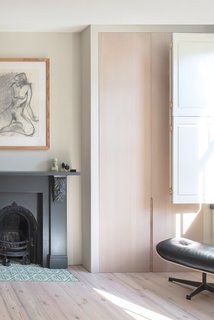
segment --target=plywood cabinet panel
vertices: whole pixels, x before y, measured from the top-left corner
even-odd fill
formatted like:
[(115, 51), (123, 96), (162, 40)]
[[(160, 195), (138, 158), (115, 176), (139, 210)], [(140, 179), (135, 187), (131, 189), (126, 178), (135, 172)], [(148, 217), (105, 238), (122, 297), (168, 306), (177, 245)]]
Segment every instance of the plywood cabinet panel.
[(170, 127), (171, 119), (169, 103), (169, 56), (171, 39), (172, 35), (169, 33), (151, 33), (151, 62), (152, 66), (151, 71), (151, 104), (152, 108), (151, 115), (151, 184), (152, 210), (152, 225), (151, 229), (152, 235), (152, 257), (151, 262), (153, 271), (172, 271), (178, 269), (175, 265), (168, 263), (159, 257), (156, 252), (155, 247), (158, 242), (169, 237), (180, 236), (188, 237), (194, 240), (203, 240), (203, 211), (201, 205), (185, 204), (173, 204), (170, 192), (171, 182), (170, 169), (170, 155), (171, 151), (170, 144)]
[(150, 55), (150, 35), (146, 33), (102, 33), (100, 37), (100, 271), (150, 271), (150, 221), (151, 151), (151, 118), (150, 95), (150, 70), (151, 66)]
[(99, 177), (100, 187), (99, 210), (100, 214), (99, 229), (99, 259), (101, 272), (137, 272), (173, 270), (173, 265), (166, 262), (157, 255), (155, 247), (158, 242), (169, 237), (178, 236), (187, 236), (194, 240), (203, 240), (203, 214), (202, 209), (199, 205), (185, 204), (173, 204), (170, 192), (171, 183), (169, 165), (170, 146), (169, 135), (170, 130), (169, 91), (169, 51), (172, 34), (168, 33), (101, 33), (99, 40), (99, 142), (100, 158)]

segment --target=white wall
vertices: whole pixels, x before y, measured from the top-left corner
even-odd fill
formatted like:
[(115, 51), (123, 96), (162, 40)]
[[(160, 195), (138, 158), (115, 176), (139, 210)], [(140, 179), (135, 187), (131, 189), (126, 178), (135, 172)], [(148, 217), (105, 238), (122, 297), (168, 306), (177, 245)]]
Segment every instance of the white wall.
[[(15, 58), (40, 58), (45, 57), (50, 58), (50, 149), (46, 151), (36, 151), (0, 150), (0, 171), (37, 170), (45, 170), (49, 169), (50, 160), (54, 157), (58, 158), (59, 162), (66, 161), (79, 171), (81, 162), (80, 135), (81, 115), (80, 100), (80, 35), (76, 33), (0, 33), (0, 57)], [(77, 264), (81, 263), (81, 188), (81, 177), (68, 177), (68, 254), (69, 264)]]

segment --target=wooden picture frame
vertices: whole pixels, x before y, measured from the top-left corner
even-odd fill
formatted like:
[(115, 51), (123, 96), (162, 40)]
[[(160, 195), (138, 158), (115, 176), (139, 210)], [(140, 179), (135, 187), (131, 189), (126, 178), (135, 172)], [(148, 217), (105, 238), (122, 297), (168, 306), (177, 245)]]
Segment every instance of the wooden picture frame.
[(50, 127), (49, 122), (50, 118), (49, 103), (49, 58), (0, 58), (0, 149), (25, 149), (29, 150), (48, 149), (50, 145)]

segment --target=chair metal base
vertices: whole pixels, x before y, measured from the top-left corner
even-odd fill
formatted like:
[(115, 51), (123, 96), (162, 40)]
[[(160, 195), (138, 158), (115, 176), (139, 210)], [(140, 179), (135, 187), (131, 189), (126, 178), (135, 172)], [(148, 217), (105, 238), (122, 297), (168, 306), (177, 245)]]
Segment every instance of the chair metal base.
[(168, 281), (169, 280), (171, 282), (175, 282), (189, 285), (195, 287), (197, 288), (191, 292), (193, 293), (189, 294), (191, 295), (186, 295), (186, 299), (191, 300), (192, 297), (201, 292), (205, 290), (209, 291), (214, 293), (214, 283), (207, 283), (207, 277), (206, 279), (207, 274), (206, 273), (202, 273), (202, 282), (192, 281), (188, 280), (180, 279), (169, 277)]

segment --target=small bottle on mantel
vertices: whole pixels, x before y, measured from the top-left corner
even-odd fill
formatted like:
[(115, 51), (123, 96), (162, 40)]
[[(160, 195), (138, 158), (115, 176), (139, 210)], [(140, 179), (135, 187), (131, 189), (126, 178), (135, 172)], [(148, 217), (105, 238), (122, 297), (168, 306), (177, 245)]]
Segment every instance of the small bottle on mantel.
[(53, 158), (52, 160), (51, 167), (51, 171), (58, 171), (58, 159), (57, 158)]

